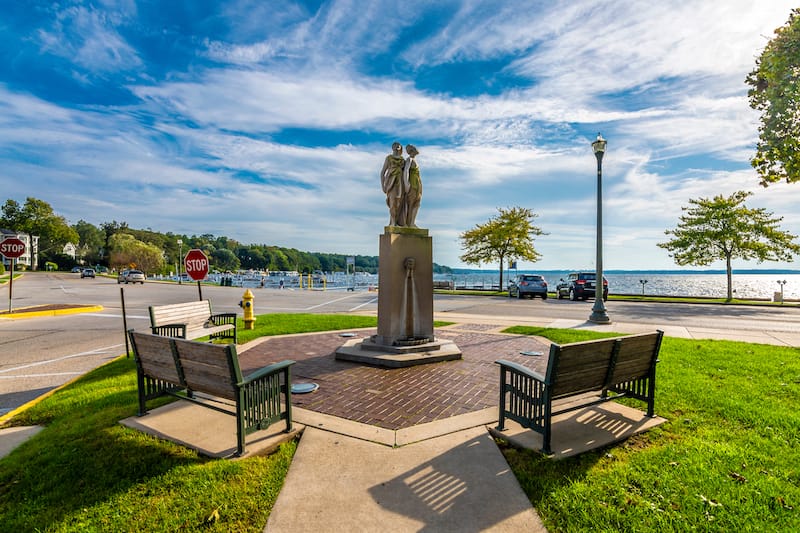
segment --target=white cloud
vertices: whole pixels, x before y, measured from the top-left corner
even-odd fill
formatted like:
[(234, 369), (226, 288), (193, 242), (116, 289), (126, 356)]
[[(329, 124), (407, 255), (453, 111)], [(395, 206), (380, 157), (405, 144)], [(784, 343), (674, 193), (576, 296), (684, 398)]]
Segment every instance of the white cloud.
[(124, 7), (128, 10), (99, 10), (95, 8), (79, 5), (68, 7), (57, 13), (52, 27), (39, 30), (38, 35), (43, 51), (70, 60), (83, 69), (96, 73), (115, 72), (121, 70), (129, 70), (139, 67), (142, 63), (135, 49), (131, 47), (117, 29), (124, 19), (132, 15), (130, 11), (135, 9), (135, 5), (128, 2), (120, 2), (118, 7)]

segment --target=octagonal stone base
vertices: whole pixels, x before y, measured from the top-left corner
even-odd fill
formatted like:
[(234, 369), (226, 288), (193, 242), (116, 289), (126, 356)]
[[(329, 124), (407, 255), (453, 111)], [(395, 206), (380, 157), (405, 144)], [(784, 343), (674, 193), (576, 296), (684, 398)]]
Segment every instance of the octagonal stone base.
[(446, 361), (461, 359), (462, 353), (455, 343), (445, 340), (435, 340), (423, 344), (411, 346), (390, 346), (378, 344), (373, 339), (351, 339), (336, 350), (335, 356), (336, 360), (342, 360), (392, 368), (400, 368)]

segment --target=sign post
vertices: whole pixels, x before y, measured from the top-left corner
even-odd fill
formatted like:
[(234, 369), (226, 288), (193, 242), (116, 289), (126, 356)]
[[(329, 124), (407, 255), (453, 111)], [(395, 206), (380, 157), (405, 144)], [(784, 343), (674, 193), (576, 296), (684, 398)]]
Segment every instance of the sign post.
[(199, 299), (202, 300), (202, 296), (201, 281), (207, 277), (209, 269), (209, 260), (202, 250), (198, 249), (190, 249), (187, 253), (184, 259), (184, 263), (185, 271), (191, 279), (197, 281), (199, 295)]
[(8, 312), (12, 313), (12, 296), (15, 260), (25, 253), (25, 243), (21, 240), (15, 237), (10, 237), (0, 242), (0, 254), (9, 259), (11, 264), (9, 284), (9, 303)]

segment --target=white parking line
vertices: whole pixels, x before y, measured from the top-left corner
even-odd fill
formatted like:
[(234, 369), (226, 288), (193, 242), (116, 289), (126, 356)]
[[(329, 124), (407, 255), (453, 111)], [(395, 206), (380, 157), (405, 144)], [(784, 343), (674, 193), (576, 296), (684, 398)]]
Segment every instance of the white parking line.
[(377, 302), (378, 298), (374, 298), (370, 300), (348, 310), (351, 311), (355, 311), (363, 307), (371, 304)]
[(86, 356), (89, 355), (100, 355), (122, 347), (123, 343), (114, 345), (76, 354), (67, 355), (53, 359), (40, 361), (15, 367), (9, 368), (4, 370), (0, 370), (0, 373), (8, 373), (27, 368), (49, 364), (73, 358)]
[(315, 309), (341, 301), (353, 298), (354, 294), (349, 296), (344, 296), (344, 297), (328, 301), (314, 306), (308, 307), (305, 309), (308, 310)]
[[(117, 314), (101, 313), (84, 313), (80, 316), (91, 317), (96, 317), (109, 318), (122, 319), (122, 313)], [(149, 315), (135, 315), (127, 314), (126, 317), (128, 319), (149, 319)]]

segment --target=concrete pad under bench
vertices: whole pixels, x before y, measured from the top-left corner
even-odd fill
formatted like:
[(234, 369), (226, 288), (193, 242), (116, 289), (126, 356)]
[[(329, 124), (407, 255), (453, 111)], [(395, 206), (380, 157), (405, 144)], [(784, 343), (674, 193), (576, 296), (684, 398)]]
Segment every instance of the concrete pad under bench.
[[(604, 403), (565, 413), (553, 417), (551, 446), (553, 453), (550, 457), (557, 460), (607, 446), (648, 430), (667, 421), (661, 417), (650, 417), (643, 411), (614, 402)], [(507, 441), (513, 446), (541, 451), (543, 443), (541, 434), (522, 427), (517, 423), (507, 419), (505, 431), (498, 431), (495, 425), (486, 426), (493, 435)]]
[[(171, 441), (192, 449), (205, 456), (216, 458), (233, 458), (237, 450), (236, 417), (185, 401), (179, 400), (149, 411), (144, 417), (134, 416), (119, 421), (124, 426), (141, 431), (161, 439)], [(286, 424), (282, 421), (272, 424), (269, 428), (252, 433), (246, 437), (246, 452), (236, 459), (269, 454), (275, 451), (279, 445), (293, 439), (304, 429), (303, 425), (294, 423), (292, 432), (284, 432)]]

